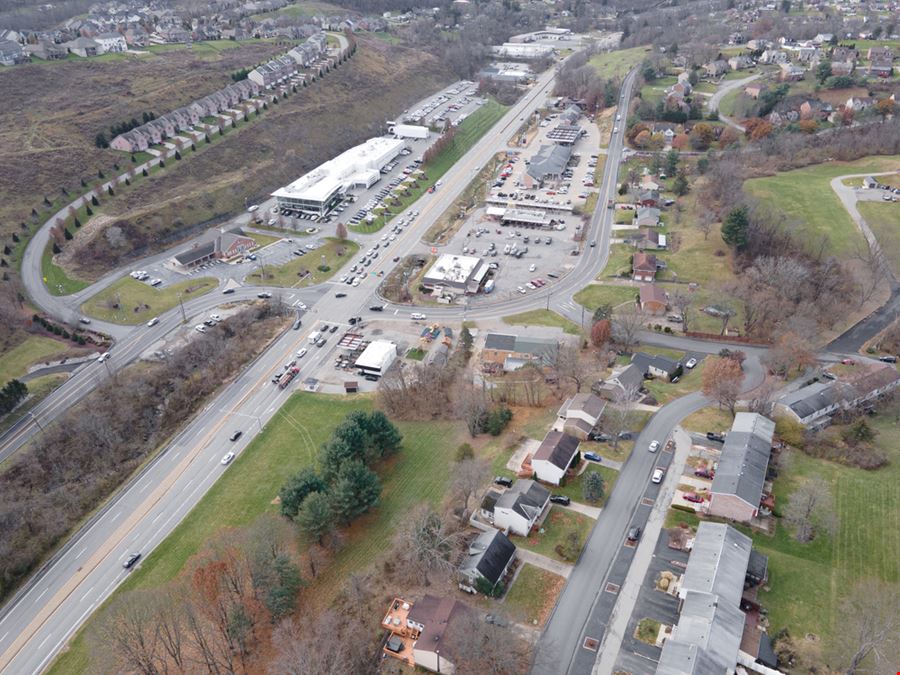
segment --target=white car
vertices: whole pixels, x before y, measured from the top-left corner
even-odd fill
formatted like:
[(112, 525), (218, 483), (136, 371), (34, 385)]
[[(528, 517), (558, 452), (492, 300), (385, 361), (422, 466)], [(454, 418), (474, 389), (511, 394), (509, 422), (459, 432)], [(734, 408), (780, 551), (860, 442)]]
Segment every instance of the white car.
[(526, 294), (526, 289), (521, 286), (519, 286), (518, 288), (517, 286), (517, 291), (522, 294)]
[(685, 363), (685, 367), (688, 369), (692, 369), (697, 365), (697, 361), (695, 358), (691, 358)]
[(652, 483), (657, 484), (661, 483), (662, 479), (663, 479), (664, 473), (663, 469), (657, 468), (653, 473), (651, 480)]
[(415, 312), (410, 314), (410, 318), (413, 320), (424, 320), (426, 319), (426, 315), (421, 313)]
[(210, 319), (217, 322), (221, 321), (221, 317), (218, 313), (214, 313), (210, 315)]
[(354, 279), (351, 285), (354, 287), (358, 287), (360, 284), (360, 278), (356, 278), (358, 279)]
[(206, 332), (206, 328), (203, 324), (199, 324), (194, 327), (197, 332), (204, 333)]
[(221, 465), (227, 465), (234, 459), (235, 455), (234, 451), (230, 451), (225, 454), (221, 460)]
[(650, 452), (655, 453), (659, 449), (660, 445), (659, 441), (658, 440), (654, 440), (650, 443), (648, 448)]
[(98, 359), (97, 358), (98, 363), (102, 363), (109, 359), (110, 355), (109, 352), (104, 352), (106, 353), (101, 354)]
[(297, 307), (301, 310), (306, 311), (308, 308), (306, 304), (302, 302), (301, 302), (297, 304)]
[(536, 271), (536, 266), (535, 264), (531, 264), (529, 267), (529, 272), (533, 272)]
[(297, 359), (298, 358), (302, 358), (306, 355), (307, 351), (307, 349), (306, 348), (302, 348), (296, 352)]
[(159, 319), (158, 317), (154, 317), (147, 322), (147, 327), (152, 327), (159, 323)]
[(340, 278), (339, 281), (342, 283), (346, 282), (348, 278), (347, 274), (343, 274)]
[(258, 210), (260, 206), (256, 205), (252, 205), (246, 210), (250, 213), (252, 213)]

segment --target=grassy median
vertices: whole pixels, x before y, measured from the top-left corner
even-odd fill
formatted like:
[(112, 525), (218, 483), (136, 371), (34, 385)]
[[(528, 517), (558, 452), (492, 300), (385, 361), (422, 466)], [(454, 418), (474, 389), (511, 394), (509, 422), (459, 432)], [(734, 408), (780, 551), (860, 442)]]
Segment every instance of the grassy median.
[(209, 277), (191, 279), (178, 283), (155, 288), (144, 282), (138, 281), (130, 277), (121, 279), (91, 298), (82, 305), (82, 312), (89, 316), (113, 323), (129, 325), (137, 325), (165, 312), (179, 304), (179, 299), (188, 300), (205, 294), (217, 287), (219, 280)]

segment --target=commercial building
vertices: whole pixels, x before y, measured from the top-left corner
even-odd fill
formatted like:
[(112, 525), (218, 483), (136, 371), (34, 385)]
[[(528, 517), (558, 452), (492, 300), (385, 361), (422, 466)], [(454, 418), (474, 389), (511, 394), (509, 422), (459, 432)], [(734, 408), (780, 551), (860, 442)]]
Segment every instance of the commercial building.
[(500, 367), (507, 372), (511, 372), (528, 364), (532, 363), (540, 367), (553, 365), (557, 362), (559, 351), (559, 342), (554, 338), (526, 337), (508, 334), (489, 333), (486, 337), (482, 353), (482, 361), (483, 365)]
[(272, 193), (280, 210), (286, 213), (306, 213), (323, 216), (339, 202), (350, 188), (356, 186), (367, 188), (379, 180), (381, 169), (401, 153), (405, 146), (404, 140), (395, 138), (375, 137), (362, 144), (349, 149), (288, 185)]
[(531, 161), (525, 174), (525, 182), (528, 187), (543, 186), (545, 182), (555, 182), (559, 181), (569, 162), (572, 152), (572, 145), (565, 145), (554, 144), (550, 145), (542, 145)]
[(725, 440), (710, 492), (709, 514), (741, 522), (749, 522), (756, 517), (762, 500), (775, 429), (775, 423), (758, 413), (738, 412)]
[(480, 258), (473, 256), (465, 256), (450, 254), (441, 254), (428, 270), (422, 280), (422, 285), (436, 293), (443, 293), (448, 291), (455, 294), (472, 294), (477, 293), (486, 276), (489, 269)]
[(380, 377), (384, 375), (397, 358), (397, 345), (393, 342), (382, 340), (375, 340), (369, 344), (355, 362), (354, 367), (358, 369), (361, 375), (368, 376)]
[(487, 80), (499, 83), (518, 84), (524, 83), (530, 80), (532, 76), (531, 70), (527, 64), (515, 63), (494, 63), (480, 70), (477, 76), (479, 80)]
[(554, 47), (547, 45), (528, 43), (505, 43), (498, 46), (493, 46), (491, 49), (493, 54), (506, 58), (536, 59), (548, 56), (552, 56), (555, 52)]
[(254, 240), (239, 228), (228, 231), (222, 229), (215, 231), (208, 240), (195, 243), (190, 249), (174, 255), (174, 261), (180, 268), (191, 269), (214, 260), (225, 260), (247, 253), (258, 245)]

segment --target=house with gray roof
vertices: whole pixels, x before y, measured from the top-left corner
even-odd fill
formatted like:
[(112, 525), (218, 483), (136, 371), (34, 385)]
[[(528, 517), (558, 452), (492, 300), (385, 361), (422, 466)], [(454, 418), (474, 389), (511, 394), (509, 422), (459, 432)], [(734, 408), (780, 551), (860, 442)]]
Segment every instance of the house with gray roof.
[(532, 159), (525, 174), (525, 180), (527, 187), (541, 186), (546, 182), (552, 182), (559, 181), (569, 162), (572, 152), (572, 145), (550, 144), (552, 145), (542, 145)]
[(581, 440), (585, 440), (591, 432), (595, 429), (606, 406), (606, 401), (595, 393), (589, 392), (587, 393), (579, 393), (566, 400), (558, 411), (557, 420), (554, 426), (555, 430), (564, 432)]
[(596, 383), (592, 386), (592, 391), (607, 400), (613, 401), (625, 399), (629, 400), (637, 398), (644, 382), (644, 374), (636, 364), (632, 363), (612, 374), (613, 375), (604, 381)]
[(493, 525), (501, 530), (522, 536), (527, 536), (535, 524), (540, 518), (549, 503), (550, 491), (534, 481), (527, 479), (516, 481), (513, 486), (502, 494), (497, 500), (493, 507)]
[(556, 339), (524, 336), (507, 334), (489, 333), (486, 337), (484, 346), (482, 350), (482, 363), (501, 367), (509, 373), (530, 363), (541, 367), (556, 364), (559, 352), (559, 343)]
[(461, 589), (471, 593), (476, 593), (479, 578), (493, 590), (508, 573), (516, 557), (516, 547), (502, 531), (492, 529), (481, 533), (470, 543), (467, 554), (458, 568), (458, 582)]
[(753, 553), (751, 539), (729, 525), (704, 521), (699, 524), (685, 572), (678, 583), (679, 617), (670, 637), (665, 640), (656, 671), (657, 675), (718, 675), (735, 672), (739, 663), (746, 666), (758, 662), (771, 668), (778, 666), (771, 659), (771, 649), (759, 647), (770, 644), (766, 635), (758, 628), (758, 604), (745, 598), (745, 588), (763, 582), (747, 576)]
[(555, 485), (560, 485), (568, 469), (578, 457), (579, 439), (561, 431), (551, 430), (547, 434), (532, 458), (531, 464), (536, 477), (543, 482)]
[(726, 437), (710, 491), (709, 514), (741, 522), (749, 522), (757, 516), (765, 485), (775, 427), (774, 422), (757, 413), (738, 412), (733, 424)]
[(667, 356), (656, 354), (649, 354), (642, 352), (638, 352), (632, 356), (632, 364), (636, 366), (643, 376), (650, 376), (664, 379), (669, 381), (683, 372), (683, 367), (680, 360), (677, 361)]

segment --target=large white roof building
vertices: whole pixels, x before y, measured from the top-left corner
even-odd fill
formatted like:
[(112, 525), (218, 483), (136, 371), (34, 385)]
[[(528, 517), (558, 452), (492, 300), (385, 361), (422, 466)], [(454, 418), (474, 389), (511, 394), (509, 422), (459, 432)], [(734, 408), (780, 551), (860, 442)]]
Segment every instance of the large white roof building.
[(476, 293), (481, 283), (487, 274), (488, 268), (479, 257), (471, 256), (466, 256), (450, 254), (442, 254), (435, 261), (425, 275), (422, 281), (423, 286), (433, 289), (438, 287), (460, 293)]
[(392, 342), (384, 340), (375, 340), (369, 344), (358, 358), (354, 365), (358, 368), (361, 374), (366, 375), (382, 376), (390, 367), (397, 358), (397, 345)]
[(380, 179), (380, 169), (401, 153), (406, 143), (401, 139), (382, 137), (375, 137), (362, 144), (349, 149), (288, 185), (272, 193), (277, 200), (279, 208), (289, 211), (299, 211), (324, 215), (350, 187), (357, 185), (369, 187)]

